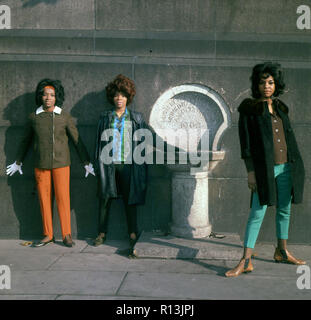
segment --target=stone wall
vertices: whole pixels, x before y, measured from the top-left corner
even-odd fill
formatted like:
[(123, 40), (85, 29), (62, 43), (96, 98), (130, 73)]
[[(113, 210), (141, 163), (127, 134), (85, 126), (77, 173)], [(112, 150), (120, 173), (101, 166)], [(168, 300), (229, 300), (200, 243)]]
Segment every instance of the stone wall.
[[(237, 107), (242, 100), (250, 95), (249, 75), (254, 64), (268, 60), (280, 62), (284, 68), (287, 86), (283, 99), (290, 107), (290, 115), (305, 164), (306, 171), (305, 198), (304, 203), (293, 207), (290, 240), (296, 243), (311, 243), (310, 189), (311, 155), (309, 145), (311, 134), (311, 113), (309, 109), (311, 76), (310, 30), (299, 30), (296, 25), (297, 17), (296, 8), (302, 4), (300, 0), (255, 1), (229, 0), (102, 0), (7, 0), (0, 2), (9, 6), (11, 10), (11, 30), (0, 30), (0, 138), (2, 147), (0, 161), (0, 238), (40, 237), (42, 228), (37, 196), (33, 177), (32, 156), (30, 151), (23, 166), (24, 176), (17, 175), (9, 178), (5, 176), (5, 167), (14, 161), (17, 145), (20, 139), (27, 114), (34, 109), (34, 90), (38, 81), (45, 77), (60, 79), (65, 87), (66, 97), (64, 108), (76, 118), (79, 129), (90, 153), (94, 152), (94, 140), (98, 118), (101, 111), (108, 107), (103, 90), (104, 86), (120, 72), (134, 79), (137, 86), (137, 93), (132, 108), (143, 113), (148, 122), (153, 105), (159, 96), (172, 87), (184, 84), (200, 84), (209, 87), (219, 93), (230, 108), (232, 124), (222, 139), (222, 149), (226, 151), (226, 157), (211, 174), (209, 182), (209, 214), (214, 231), (238, 233), (243, 236), (249, 209), (249, 193), (247, 188), (246, 171), (240, 157), (237, 127), (238, 114)], [(85, 179), (83, 168), (74, 149), (72, 150), (71, 187), (72, 221), (73, 236), (78, 238), (93, 237), (97, 231), (97, 214), (96, 179), (92, 177)], [(167, 229), (171, 213), (170, 174), (163, 165), (151, 165), (149, 172), (149, 184), (146, 205), (139, 207), (139, 225), (141, 230)], [(122, 204), (119, 200), (113, 203), (110, 222), (110, 238), (126, 237), (126, 227)], [(274, 209), (269, 207), (259, 237), (259, 241), (275, 241)], [(59, 220), (54, 218), (56, 236), (60, 236)]]

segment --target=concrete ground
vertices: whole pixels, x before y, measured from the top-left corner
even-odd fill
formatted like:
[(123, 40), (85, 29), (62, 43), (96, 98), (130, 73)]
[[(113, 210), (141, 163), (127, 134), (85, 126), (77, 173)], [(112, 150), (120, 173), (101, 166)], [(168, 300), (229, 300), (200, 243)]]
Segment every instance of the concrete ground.
[(297, 299), (306, 300), (311, 299), (311, 289), (298, 289), (297, 283), (299, 276), (306, 276), (303, 283), (310, 286), (311, 245), (289, 245), (289, 249), (295, 256), (306, 260), (308, 268), (301, 273), (297, 273), (297, 266), (285, 264), (278, 264), (273, 261), (274, 244), (258, 244), (255, 249), (257, 257), (253, 259), (254, 272), (234, 278), (223, 277), (225, 272), (237, 264), (242, 250), (242, 245), (239, 239), (231, 235), (221, 239), (186, 240), (163, 235), (143, 234), (135, 246), (140, 258), (130, 260), (127, 255), (128, 243), (124, 241), (109, 240), (99, 247), (92, 247), (91, 239), (75, 240), (76, 244), (73, 248), (66, 248), (60, 240), (40, 248), (20, 245), (26, 240), (0, 240), (0, 265), (9, 265), (11, 273), (11, 289), (0, 289), (0, 300), (16, 300), (20, 299), (33, 300), (88, 300), (92, 299), (135, 300), (208, 299), (240, 300)]

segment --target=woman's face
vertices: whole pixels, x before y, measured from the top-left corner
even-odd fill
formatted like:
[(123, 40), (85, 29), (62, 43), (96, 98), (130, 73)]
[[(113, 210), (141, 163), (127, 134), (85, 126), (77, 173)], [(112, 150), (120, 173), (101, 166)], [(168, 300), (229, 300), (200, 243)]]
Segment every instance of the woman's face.
[(265, 73), (261, 79), (260, 79), (258, 87), (261, 95), (261, 98), (267, 99), (272, 97), (275, 91), (275, 85), (274, 78), (270, 75), (265, 75)]
[(127, 102), (127, 97), (121, 92), (117, 92), (114, 97), (114, 104), (117, 109), (125, 109)]
[(42, 98), (43, 108), (46, 109), (54, 107), (55, 105), (56, 100), (55, 95), (55, 90), (51, 88), (47, 87), (43, 89), (44, 90)]

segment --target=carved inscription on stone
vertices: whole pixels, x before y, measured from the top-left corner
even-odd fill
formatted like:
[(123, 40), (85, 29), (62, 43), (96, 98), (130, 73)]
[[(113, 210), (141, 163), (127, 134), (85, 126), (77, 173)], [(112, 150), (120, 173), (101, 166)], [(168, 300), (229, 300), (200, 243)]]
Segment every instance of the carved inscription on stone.
[(165, 104), (160, 107), (158, 121), (162, 129), (171, 129), (170, 137), (161, 136), (171, 144), (176, 145), (178, 143), (180, 148), (189, 152), (196, 151), (203, 134), (207, 129), (207, 125), (205, 117), (198, 107), (198, 103), (202, 98), (202, 94), (194, 92), (185, 92), (177, 95), (167, 100)]
[(206, 123), (204, 117), (195, 105), (194, 105), (188, 101), (172, 98), (167, 103), (161, 115), (162, 122), (166, 122), (166, 125), (175, 129), (179, 129), (182, 128), (187, 129), (191, 129), (206, 128)]

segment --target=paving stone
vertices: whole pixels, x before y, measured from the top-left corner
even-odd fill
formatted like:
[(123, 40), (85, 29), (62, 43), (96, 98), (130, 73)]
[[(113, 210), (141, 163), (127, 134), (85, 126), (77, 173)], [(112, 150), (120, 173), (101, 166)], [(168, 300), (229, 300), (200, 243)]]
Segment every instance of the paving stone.
[[(155, 300), (155, 298), (150, 298), (130, 296), (109, 296), (97, 295), (99, 296), (93, 295), (60, 295), (62, 296), (58, 296), (56, 300)], [(158, 298), (161, 299), (162, 301), (162, 298)]]
[(39, 295), (41, 294), (35, 295), (27, 295), (22, 294), (18, 295), (0, 295), (0, 300), (55, 300), (57, 296), (58, 295)]
[(77, 294), (88, 295), (92, 294), (103, 295), (115, 295), (125, 275), (125, 272), (89, 271), (77, 271), (73, 272), (69, 271), (17, 271), (12, 273), (11, 288), (10, 290), (0, 290), (0, 295), (5, 294), (23, 294), (27, 295), (38, 294), (46, 295), (57, 294)]
[(142, 258), (134, 259), (128, 259), (126, 256), (98, 254), (87, 253), (81, 254), (70, 254), (62, 256), (51, 266), (50, 270), (86, 270), (117, 271), (131, 272), (138, 271), (142, 272), (173, 273), (225, 273), (226, 267), (223, 260), (209, 260), (185, 259), (187, 260), (179, 259), (146, 259)]
[(269, 299), (278, 299), (280, 296), (283, 299), (310, 299), (311, 295), (310, 290), (299, 290), (296, 285), (296, 279), (292, 278), (263, 276), (253, 276), (252, 274), (242, 275), (237, 278), (226, 278), (222, 276), (218, 276), (201, 274), (161, 274), (160, 278), (158, 274), (152, 273), (130, 273), (122, 284), (119, 294), (132, 296), (134, 294), (146, 297), (157, 297), (193, 299), (215, 299), (246, 300)]
[(150, 232), (143, 232), (135, 246), (136, 249), (139, 256), (143, 258), (152, 257), (190, 259), (225, 259), (230, 260), (239, 259), (241, 256), (242, 243), (239, 236), (235, 234), (224, 234), (225, 238), (221, 239), (215, 238), (193, 239), (187, 239), (175, 237), (171, 235), (160, 235)]

